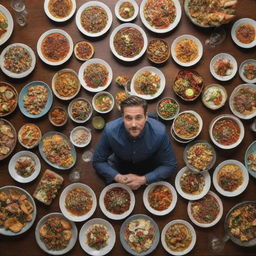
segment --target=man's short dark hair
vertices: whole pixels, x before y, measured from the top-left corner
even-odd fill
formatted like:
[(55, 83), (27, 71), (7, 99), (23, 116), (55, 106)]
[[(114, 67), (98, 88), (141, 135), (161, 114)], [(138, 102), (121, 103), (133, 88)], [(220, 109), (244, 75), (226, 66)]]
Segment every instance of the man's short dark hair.
[(124, 108), (127, 107), (135, 106), (139, 106), (143, 107), (145, 116), (147, 112), (147, 104), (146, 100), (143, 99), (139, 97), (133, 95), (126, 98), (126, 99), (122, 101), (120, 105), (122, 114), (124, 113)]

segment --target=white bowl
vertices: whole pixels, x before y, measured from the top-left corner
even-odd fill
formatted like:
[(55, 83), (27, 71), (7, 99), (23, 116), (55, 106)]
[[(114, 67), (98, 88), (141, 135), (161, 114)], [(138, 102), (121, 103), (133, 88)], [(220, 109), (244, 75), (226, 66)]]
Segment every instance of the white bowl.
[[(96, 209), (97, 203), (97, 201), (96, 196), (94, 192), (88, 185), (81, 183), (73, 183), (69, 185), (62, 191), (62, 192), (59, 199), (59, 206), (61, 211), (66, 218), (72, 221), (77, 222), (81, 222), (86, 220), (92, 216)], [(66, 197), (69, 192), (70, 191), (75, 188), (81, 188), (86, 191), (90, 194), (93, 202), (92, 204), (92, 208), (85, 214), (84, 215), (78, 216), (72, 214), (66, 209), (65, 202)]]
[[(91, 131), (87, 128), (83, 126), (78, 126), (76, 127), (71, 131), (70, 136), (70, 140), (74, 146), (75, 145), (77, 147), (81, 147), (79, 148), (85, 147), (91, 142), (92, 136)], [(78, 132), (78, 130), (82, 130), (82, 132), (86, 132), (88, 134), (88, 138), (82, 143), (78, 143), (76, 142), (74, 137), (76, 132)]]
[[(171, 120), (175, 118), (178, 114), (180, 110), (180, 106), (178, 102), (173, 98), (169, 97), (166, 97), (158, 101), (156, 109), (156, 111), (159, 117), (164, 120)], [(173, 102), (175, 103), (173, 104), (177, 104), (177, 111), (173, 116), (167, 117), (162, 116), (159, 110), (159, 106), (162, 101), (164, 101), (165, 100), (169, 100)]]
[[(139, 10), (139, 8), (137, 2), (134, 0), (119, 0), (116, 2), (115, 9), (115, 14), (117, 18), (121, 21), (125, 22), (129, 22), (133, 20), (137, 17)], [(120, 7), (124, 2), (128, 2), (128, 3), (132, 4), (132, 5), (134, 8), (134, 13), (130, 18), (126, 19), (121, 17), (119, 13), (119, 9)]]
[[(109, 113), (113, 108), (115, 104), (115, 102), (114, 98), (111, 93), (110, 93), (106, 91), (102, 91), (97, 93), (96, 93), (93, 98), (92, 101), (92, 105), (95, 111), (102, 114)], [(97, 108), (96, 103), (96, 99), (101, 96), (104, 95), (105, 95), (109, 97), (111, 101), (111, 106), (105, 111), (103, 111)]]
[[(214, 172), (213, 175), (213, 183), (216, 190), (221, 194), (228, 197), (234, 197), (241, 194), (246, 188), (249, 182), (249, 175), (247, 170), (245, 166), (240, 162), (236, 160), (232, 160), (226, 160), (222, 162), (216, 167)], [(218, 173), (222, 167), (223, 168), (226, 165), (230, 165), (228, 164), (233, 164), (239, 166), (240, 170), (242, 171), (243, 177), (243, 181), (242, 183), (236, 190), (232, 191), (227, 191), (222, 188), (218, 183)]]
[(62, 17), (57, 17), (53, 16), (49, 10), (49, 4), (51, 0), (45, 0), (44, 3), (44, 10), (47, 16), (52, 20), (56, 22), (63, 22), (69, 20), (74, 14), (76, 10), (76, 1), (74, 0), (70, 0), (72, 5), (72, 8), (69, 14), (65, 17), (61, 18)]
[[(86, 36), (91, 37), (97, 37), (101, 36), (107, 32), (111, 26), (112, 22), (112, 15), (111, 11), (107, 5), (101, 2), (97, 1), (89, 1), (85, 3), (84, 3), (78, 10), (76, 14), (76, 25), (80, 32)], [(96, 33), (92, 33), (84, 29), (84, 28), (81, 23), (81, 16), (84, 10), (91, 6), (98, 6), (104, 9), (107, 14), (108, 18), (108, 20), (106, 26), (100, 31)]]
[(0, 5), (0, 12), (6, 17), (8, 25), (6, 33), (1, 37), (0, 41), (0, 45), (4, 44), (10, 37), (13, 31), (14, 25), (12, 16), (9, 11), (10, 10), (6, 9), (3, 5)]
[[(116, 27), (111, 34), (109, 44), (110, 42), (110, 48), (112, 52), (118, 59), (128, 62), (134, 61), (140, 58), (145, 52), (147, 50), (148, 42), (147, 36), (143, 29), (137, 25), (132, 23), (124, 23), (126, 24), (122, 24)], [(128, 28), (126, 27), (130, 27), (135, 29), (139, 31), (143, 37), (144, 43), (143, 47), (139, 54), (138, 54), (135, 56), (129, 58), (121, 55), (117, 52), (114, 46), (114, 38), (118, 31), (124, 28)]]
[[(37, 44), (37, 52), (39, 56), (42, 61), (49, 65), (56, 66), (60, 65), (66, 62), (71, 56), (73, 52), (73, 41), (70, 35), (65, 31), (61, 29), (50, 29), (43, 33), (39, 38)], [(62, 35), (68, 40), (69, 44), (69, 51), (65, 57), (65, 58), (59, 61), (51, 61), (44, 57), (44, 56), (41, 50), (41, 46), (44, 39), (51, 34), (53, 34), (54, 33), (58, 33)]]
[(256, 30), (256, 21), (252, 19), (248, 18), (244, 18), (237, 20), (233, 25), (231, 31), (231, 36), (233, 40), (239, 47), (246, 48), (251, 48), (255, 46), (256, 46), (256, 38), (253, 39), (255, 40), (248, 44), (243, 43), (238, 40), (236, 36), (236, 31), (238, 27), (242, 24), (251, 24), (254, 28), (255, 32)]
[[(235, 59), (232, 55), (225, 53), (220, 53), (216, 55), (211, 59), (210, 66), (210, 71), (214, 78), (215, 78), (220, 81), (226, 81), (230, 80), (234, 77), (236, 73), (238, 68), (237, 63)], [(214, 69), (214, 65), (218, 59), (228, 59), (233, 66), (233, 67), (229, 75), (223, 76), (218, 75), (215, 71)]]
[[(210, 124), (209, 129), (209, 131), (210, 137), (213, 143), (220, 148), (225, 149), (230, 149), (234, 148), (239, 145), (242, 141), (244, 136), (244, 128), (243, 124), (238, 118), (233, 115), (229, 114), (224, 114), (219, 116), (218, 115), (215, 119), (214, 118)], [(213, 132), (213, 128), (217, 121), (221, 120), (222, 119), (230, 119), (236, 122), (238, 125), (240, 129), (240, 135), (238, 139), (235, 143), (228, 145), (223, 145), (219, 143), (214, 139)]]
[[(107, 62), (102, 59), (97, 58), (93, 58), (83, 63), (79, 69), (79, 73), (78, 74), (81, 85), (88, 91), (93, 92), (97, 92), (105, 90), (111, 83), (113, 76), (112, 68), (111, 67)], [(107, 69), (108, 73), (108, 78), (106, 83), (104, 86), (100, 86), (96, 88), (89, 87), (86, 83), (83, 77), (84, 73), (84, 71), (89, 64), (100, 64), (104, 66)]]
[[(28, 45), (21, 43), (16, 43), (8, 45), (6, 48), (4, 48), (0, 56), (0, 66), (2, 71), (8, 76), (12, 78), (17, 78), (15, 79), (23, 78), (27, 76), (34, 70), (36, 62), (36, 58), (34, 52)], [(21, 73), (15, 73), (10, 71), (4, 67), (4, 57), (8, 50), (13, 47), (17, 47), (17, 46), (21, 47), (26, 50), (29, 54), (32, 60), (31, 61), (31, 66), (25, 71)]]
[(146, 3), (149, 0), (144, 0), (141, 2), (140, 9), (140, 17), (142, 22), (147, 28), (153, 32), (158, 33), (165, 33), (169, 32), (175, 28), (178, 24), (180, 21), (182, 13), (180, 2), (181, 1), (176, 0), (172, 0), (173, 4), (175, 5), (176, 11), (176, 16), (173, 22), (166, 28), (160, 28), (162, 29), (156, 28), (154, 27), (149, 24), (144, 15), (144, 7)]
[(254, 83), (255, 85), (256, 81), (256, 76), (254, 79), (250, 80), (249, 79), (245, 77), (244, 72), (244, 68), (245, 64), (254, 64), (252, 65), (256, 66), (256, 60), (254, 59), (248, 59), (244, 61), (240, 64), (239, 70), (239, 74), (242, 80), (247, 83)]
[[(182, 66), (187, 67), (192, 66), (199, 62), (203, 54), (203, 48), (202, 44), (199, 39), (192, 35), (186, 34), (185, 34), (176, 38), (173, 42), (171, 46), (171, 53), (172, 57), (176, 63)], [(189, 39), (194, 41), (198, 47), (198, 56), (193, 60), (189, 62), (181, 62), (176, 56), (175, 51), (175, 47), (177, 43), (184, 39)]]

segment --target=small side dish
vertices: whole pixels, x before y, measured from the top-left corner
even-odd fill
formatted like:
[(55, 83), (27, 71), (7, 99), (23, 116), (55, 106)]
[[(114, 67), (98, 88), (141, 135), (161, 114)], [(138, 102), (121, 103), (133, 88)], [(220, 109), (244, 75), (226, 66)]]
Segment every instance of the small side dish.
[(21, 127), (18, 133), (18, 139), (21, 145), (26, 148), (29, 149), (31, 149), (35, 147), (39, 144), (40, 141), (42, 136), (40, 128), (36, 125), (32, 123), (27, 123)]
[(86, 41), (80, 41), (75, 44), (74, 51), (75, 56), (78, 60), (85, 61), (91, 58), (93, 58), (92, 57), (94, 53), (94, 48), (92, 44)]
[(205, 87), (202, 93), (202, 101), (205, 106), (213, 110), (216, 110), (222, 107), (225, 103), (228, 97), (226, 89), (222, 86), (217, 84), (210, 84)]
[(175, 118), (178, 115), (180, 107), (179, 108), (179, 104), (175, 99), (166, 97), (162, 99), (158, 102), (156, 110), (157, 110), (157, 114), (160, 115), (158, 116), (164, 120), (171, 120)]
[(49, 119), (51, 123), (55, 126), (59, 127), (65, 125), (67, 123), (68, 117), (66, 110), (62, 107), (57, 106), (52, 108), (49, 113)]
[(166, 41), (161, 39), (154, 39), (150, 41), (147, 48), (147, 56), (149, 60), (156, 64), (160, 64), (165, 62), (169, 59), (170, 53), (170, 47)]
[(70, 102), (68, 108), (68, 113), (70, 117), (74, 122), (79, 123), (83, 123), (89, 120), (92, 114), (92, 106), (90, 102), (87, 99), (83, 98), (76, 98)]
[(77, 126), (71, 131), (70, 135), (70, 139), (73, 144), (77, 147), (83, 147), (87, 146), (90, 142), (92, 138), (91, 131), (87, 128), (83, 126)]
[(129, 22), (133, 20), (137, 17), (139, 9), (137, 2), (134, 0), (118, 0), (115, 6), (115, 13), (118, 19), (124, 22)]
[(41, 178), (39, 182), (33, 195), (33, 197), (37, 199), (39, 201), (47, 205), (50, 205), (55, 197), (57, 196), (58, 191), (60, 188), (63, 182), (63, 178), (61, 176), (54, 172), (48, 169), (46, 169)]
[(109, 113), (113, 108), (115, 103), (114, 98), (111, 93), (104, 91), (103, 91), (95, 94), (92, 100), (92, 104), (95, 111), (99, 113), (106, 114), (104, 113)]
[(120, 107), (121, 102), (127, 98), (127, 93), (124, 91), (119, 91), (116, 95), (115, 97), (116, 107), (119, 109), (117, 110), (121, 110), (121, 105)]
[(242, 80), (247, 83), (256, 83), (256, 60), (254, 59), (248, 59), (241, 63), (239, 69), (239, 74)]
[(94, 116), (92, 120), (92, 124), (94, 129), (100, 130), (104, 128), (105, 124), (105, 121), (103, 117), (99, 116)]

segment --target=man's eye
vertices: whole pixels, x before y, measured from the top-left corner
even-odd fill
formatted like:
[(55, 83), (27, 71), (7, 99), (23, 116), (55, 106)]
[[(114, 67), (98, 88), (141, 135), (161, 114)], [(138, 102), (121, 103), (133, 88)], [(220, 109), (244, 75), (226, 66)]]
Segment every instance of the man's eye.
[(136, 116), (136, 120), (141, 120), (142, 118), (142, 116)]

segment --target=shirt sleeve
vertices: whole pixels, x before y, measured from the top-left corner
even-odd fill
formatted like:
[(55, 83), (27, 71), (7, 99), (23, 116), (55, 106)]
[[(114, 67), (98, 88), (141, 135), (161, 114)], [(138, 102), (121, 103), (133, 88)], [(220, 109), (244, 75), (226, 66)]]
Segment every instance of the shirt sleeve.
[(160, 164), (157, 168), (150, 172), (145, 175), (148, 184), (159, 181), (163, 180), (171, 176), (171, 174), (175, 172), (177, 166), (176, 157), (168, 138), (166, 132), (163, 136), (163, 138), (159, 148), (157, 149), (157, 153), (155, 157), (156, 161)]
[(113, 151), (109, 142), (106, 129), (104, 129), (103, 133), (97, 146), (94, 153), (93, 160), (93, 166), (98, 174), (102, 177), (107, 184), (113, 182), (114, 178), (118, 173), (119, 175), (118, 171), (111, 167), (108, 161), (109, 156), (113, 153)]

